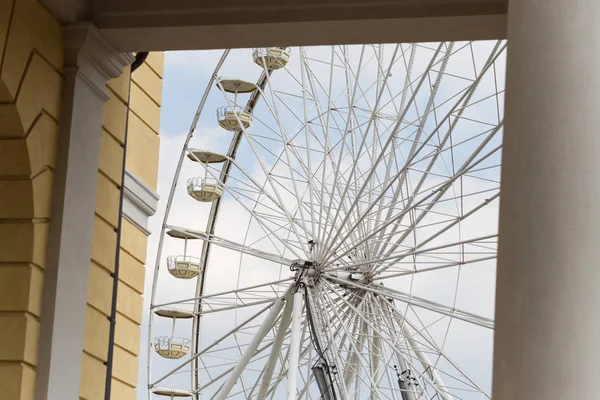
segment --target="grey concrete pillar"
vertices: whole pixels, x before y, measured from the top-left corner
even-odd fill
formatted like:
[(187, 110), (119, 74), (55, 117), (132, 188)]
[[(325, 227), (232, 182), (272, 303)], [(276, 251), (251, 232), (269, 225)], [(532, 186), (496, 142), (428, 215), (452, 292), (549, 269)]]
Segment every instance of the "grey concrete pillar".
[(493, 389), (493, 400), (599, 399), (600, 357), (598, 353), (600, 341), (600, 15), (600, 0), (511, 0), (509, 5), (507, 82), (500, 218), (500, 234), (497, 285)]
[(59, 134), (53, 188), (52, 210), (48, 241), (41, 314), (38, 364), (36, 371), (35, 400), (62, 400), (79, 398), (82, 356), (94, 216), (102, 121), (103, 104), (108, 98), (105, 87), (108, 79), (119, 76), (125, 66), (133, 60), (132, 56), (116, 52), (92, 24), (82, 24), (64, 28), (65, 48), (65, 65)]

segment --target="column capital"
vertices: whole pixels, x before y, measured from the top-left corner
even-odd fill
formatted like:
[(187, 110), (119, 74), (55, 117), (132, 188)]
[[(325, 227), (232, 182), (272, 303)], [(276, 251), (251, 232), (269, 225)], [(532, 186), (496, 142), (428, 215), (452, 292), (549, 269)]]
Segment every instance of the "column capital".
[(134, 61), (133, 53), (120, 53), (110, 42), (106, 40), (93, 23), (85, 22), (63, 27), (65, 51), (65, 73), (76, 73), (89, 84), (104, 101), (108, 99), (105, 87), (107, 80), (120, 76), (125, 66), (129, 65)]

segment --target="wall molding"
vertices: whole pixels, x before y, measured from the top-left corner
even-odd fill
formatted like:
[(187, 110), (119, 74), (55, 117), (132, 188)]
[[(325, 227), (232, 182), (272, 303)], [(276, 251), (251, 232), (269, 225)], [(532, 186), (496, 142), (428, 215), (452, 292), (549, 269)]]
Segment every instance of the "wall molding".
[(124, 191), (123, 216), (141, 230), (147, 235), (152, 234), (148, 228), (148, 219), (156, 213), (159, 196), (156, 192), (127, 169), (126, 168), (124, 180)]

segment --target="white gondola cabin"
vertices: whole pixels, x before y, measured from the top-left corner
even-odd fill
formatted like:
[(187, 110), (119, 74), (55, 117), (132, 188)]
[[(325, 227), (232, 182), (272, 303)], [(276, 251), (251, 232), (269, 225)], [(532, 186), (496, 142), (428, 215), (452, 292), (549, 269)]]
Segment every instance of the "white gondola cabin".
[(179, 359), (183, 357), (189, 353), (191, 341), (185, 338), (164, 336), (156, 338), (154, 344), (155, 350), (161, 357), (171, 359)]
[(171, 256), (167, 258), (167, 267), (171, 275), (177, 278), (184, 279), (189, 279), (194, 278), (199, 275), (202, 271), (201, 262), (200, 258), (184, 255), (180, 255), (176, 256)]
[(211, 202), (216, 200), (222, 196), (224, 190), (222, 185), (215, 180), (208, 178), (197, 177), (191, 178), (187, 181), (187, 190), (189, 195), (196, 200), (200, 202)]
[(217, 119), (220, 126), (224, 129), (230, 131), (238, 131), (243, 129), (247, 129), (252, 123), (252, 118), (251, 114), (242, 108), (238, 106), (231, 107), (227, 106), (217, 108)]
[(267, 48), (257, 48), (253, 49), (253, 59), (256, 64), (263, 68), (267, 67), (266, 68), (270, 70), (276, 70), (286, 66), (289, 61), (290, 57), (290, 47), (269, 47)]

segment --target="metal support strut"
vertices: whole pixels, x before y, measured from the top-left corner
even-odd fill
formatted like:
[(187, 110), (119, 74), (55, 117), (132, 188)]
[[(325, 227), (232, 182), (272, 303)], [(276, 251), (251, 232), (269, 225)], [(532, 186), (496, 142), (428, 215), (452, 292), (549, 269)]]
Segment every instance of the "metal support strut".
[(225, 400), (232, 389), (246, 367), (251, 358), (253, 357), (258, 347), (266, 335), (273, 326), (284, 304), (285, 297), (276, 300), (274, 305), (250, 343), (241, 358), (238, 362), (221, 389), (215, 398), (215, 400)]
[(288, 369), (287, 396), (287, 400), (296, 400), (297, 396), (297, 379), (299, 368), (300, 345), (301, 337), (301, 324), (303, 304), (303, 291), (297, 290), (293, 297), (292, 325), (290, 345), (290, 349)]

